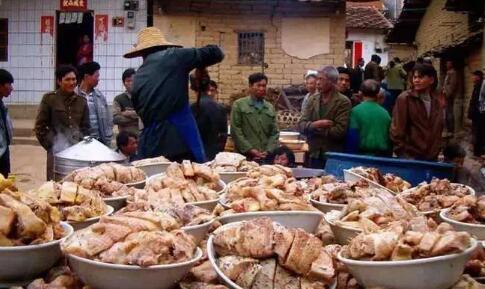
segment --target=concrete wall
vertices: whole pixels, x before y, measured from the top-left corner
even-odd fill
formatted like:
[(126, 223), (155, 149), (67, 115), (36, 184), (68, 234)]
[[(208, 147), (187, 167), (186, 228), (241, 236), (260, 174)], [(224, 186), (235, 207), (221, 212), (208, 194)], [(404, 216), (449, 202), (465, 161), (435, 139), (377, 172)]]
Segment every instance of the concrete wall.
[[(55, 16), (60, 4), (60, 0), (38, 0), (34, 1), (18, 0), (2, 0), (0, 7), (0, 18), (8, 18), (9, 26), (9, 34), (8, 61), (0, 63), (0, 67), (9, 70), (15, 78), (14, 91), (6, 102), (12, 104), (38, 104), (43, 94), (54, 89), (55, 85), (54, 78), (56, 48), (55, 44), (56, 34), (53, 38), (48, 34), (40, 34), (41, 16)], [(109, 23), (108, 32), (108, 40), (104, 42), (94, 42), (94, 60), (100, 63), (102, 67), (99, 88), (111, 102), (115, 95), (123, 91), (121, 77), (123, 70), (129, 67), (138, 67), (141, 63), (140, 59), (129, 60), (122, 58), (122, 54), (129, 50), (136, 41), (137, 32), (147, 24), (146, 0), (139, 1), (140, 9), (136, 13), (136, 29), (131, 29), (124, 27), (112, 27), (111, 18), (115, 16), (126, 16), (123, 7), (123, 0), (88, 0), (88, 10), (94, 10), (94, 14), (107, 14)]]
[[(269, 86), (280, 87), (295, 84), (302, 84), (305, 72), (309, 69), (316, 69), (325, 65), (333, 65), (338, 66), (344, 64), (345, 37), (345, 14), (329, 16), (330, 34), (327, 40), (329, 45), (329, 53), (321, 54), (305, 59), (289, 56), (282, 48), (282, 25), (283, 17), (277, 15), (273, 17), (258, 15), (226, 15), (220, 14), (211, 16), (199, 15), (192, 16), (195, 22), (195, 27), (189, 26), (183, 29), (190, 29), (187, 34), (193, 34), (195, 38), (195, 45), (199, 47), (208, 44), (218, 44), (223, 47), (226, 57), (222, 63), (210, 68), (210, 75), (219, 85), (219, 99), (227, 103), (231, 94), (237, 93), (247, 87), (247, 78), (251, 73), (263, 71), (261, 66), (238, 65), (238, 31), (265, 31), (265, 62), (269, 65), (264, 71), (269, 78)], [(163, 29), (163, 15), (155, 15), (154, 20), (154, 25)], [(175, 16), (168, 16), (169, 18), (186, 17), (188, 15)], [(183, 34), (183, 31), (174, 31), (175, 34)], [(301, 43), (303, 49), (305, 49), (305, 43)], [(301, 33), (308, 33), (302, 29)], [(183, 41), (190, 42), (187, 38)], [(312, 41), (311, 37), (306, 41)], [(195, 29), (195, 33), (191, 30)]]
[[(387, 45), (384, 40), (385, 35), (384, 32), (365, 30), (367, 31), (353, 29), (349, 29), (348, 32), (347, 41), (358, 41), (362, 42), (363, 46), (363, 52), (362, 50), (363, 57), (366, 63), (370, 62), (372, 54), (376, 54), (381, 57), (381, 66), (387, 65), (389, 58), (388, 59)], [(383, 53), (376, 53), (375, 48), (376, 50), (376, 44), (382, 48), (382, 49), (386, 48)]]

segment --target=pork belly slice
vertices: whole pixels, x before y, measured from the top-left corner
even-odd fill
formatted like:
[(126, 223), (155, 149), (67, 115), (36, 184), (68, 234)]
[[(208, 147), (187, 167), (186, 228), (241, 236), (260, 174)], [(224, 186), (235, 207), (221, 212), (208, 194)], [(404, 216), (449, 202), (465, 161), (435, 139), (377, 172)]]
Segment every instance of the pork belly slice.
[(228, 255), (240, 253), (236, 248), (241, 241), (242, 243), (241, 226), (232, 226), (234, 227), (222, 228), (219, 229), (214, 232), (214, 240), (213, 238), (214, 247), (218, 255), (223, 256)]
[(244, 289), (251, 289), (256, 278), (261, 269), (261, 265), (259, 264), (253, 264), (249, 266), (239, 274), (240, 275), (236, 278), (235, 283), (242, 287)]
[(145, 220), (121, 215), (118, 215), (114, 216), (103, 216), (100, 221), (100, 222), (105, 223), (109, 223), (126, 226), (130, 228), (134, 232), (145, 231), (149, 231), (160, 230), (160, 226), (155, 223)]
[(131, 229), (126, 226), (111, 224), (98, 223), (76, 232), (62, 244), (62, 249), (64, 253), (71, 254), (87, 258), (91, 258), (113, 246), (113, 244), (125, 238), (129, 234), (131, 233)]
[(280, 263), (284, 263), (290, 250), (292, 244), (294, 239), (295, 233), (295, 229), (289, 229), (277, 223), (274, 223), (274, 251), (277, 255)]
[(324, 248), (322, 248), (317, 258), (311, 265), (310, 271), (308, 274), (308, 279), (316, 281), (323, 281), (328, 284), (331, 283), (332, 279), (335, 275), (335, 270), (332, 257)]
[(242, 242), (242, 252), (239, 252), (241, 256), (256, 258), (264, 258), (271, 257), (274, 253), (273, 248), (274, 236), (273, 223), (271, 219), (267, 218), (259, 218), (247, 222), (243, 222), (241, 230)]
[(301, 229), (296, 229), (294, 239), (291, 248), (285, 261), (282, 265), (286, 268), (291, 270), (299, 274), (306, 275), (310, 271), (312, 263), (317, 259), (319, 255), (323, 245), (321, 240), (314, 236), (308, 233)]
[(192, 164), (189, 160), (183, 160), (182, 163), (182, 170), (185, 177), (194, 177), (195, 175), (194, 170)]
[(431, 256), (436, 256), (454, 253), (464, 252), (470, 245), (471, 238), (469, 233), (465, 232), (457, 232), (449, 231), (444, 233), (441, 238), (437, 241), (431, 251)]

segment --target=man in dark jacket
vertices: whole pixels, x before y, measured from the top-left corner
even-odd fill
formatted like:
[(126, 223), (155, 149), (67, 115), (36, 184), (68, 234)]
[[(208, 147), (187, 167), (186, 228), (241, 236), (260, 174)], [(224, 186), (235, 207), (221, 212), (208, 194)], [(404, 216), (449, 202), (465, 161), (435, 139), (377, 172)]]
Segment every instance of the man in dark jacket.
[(146, 158), (164, 156), (173, 161), (180, 161), (186, 159), (202, 162), (206, 160), (202, 142), (198, 131), (196, 123), (189, 106), (188, 92), (189, 72), (195, 68), (202, 68), (221, 62), (224, 57), (222, 50), (216, 46), (207, 46), (200, 48), (183, 48), (166, 40), (160, 30), (154, 27), (148, 27), (141, 30), (138, 35), (138, 41), (136, 45), (131, 51), (123, 56), (127, 58), (143, 56), (143, 63), (137, 71), (134, 80), (132, 95), (133, 104), (136, 111), (143, 123), (144, 127), (139, 140), (139, 158)]
[(129, 68), (123, 72), (122, 79), (126, 91), (121, 94), (116, 96), (114, 99), (112, 108), (113, 112), (113, 123), (118, 126), (119, 132), (128, 131), (138, 136), (139, 130), (139, 118), (134, 109), (132, 101), (131, 94), (133, 84), (133, 80), (135, 73), (135, 69)]
[(6, 70), (0, 68), (0, 174), (7, 178), (10, 171), (10, 159), (9, 146), (11, 142), (12, 133), (12, 129), (10, 120), (8, 116), (8, 112), (3, 102), (3, 98), (5, 98), (9, 96), (13, 90), (13, 86), (12, 85), (14, 81), (13, 76)]
[(380, 83), (382, 79), (381, 76), (381, 69), (379, 65), (381, 61), (381, 59), (378, 55), (374, 54), (371, 57), (371, 61), (365, 66), (364, 77), (365, 81), (367, 79), (373, 79), (379, 82)]
[(469, 119), (472, 121), (472, 128), (474, 140), (474, 150), (473, 152), (476, 157), (478, 157), (485, 154), (485, 91), (481, 92), (484, 94), (483, 99), (480, 99), (481, 89), (485, 90), (485, 83), (483, 80), (483, 72), (478, 70), (473, 73), (473, 80), (474, 86), (469, 107), (468, 114)]

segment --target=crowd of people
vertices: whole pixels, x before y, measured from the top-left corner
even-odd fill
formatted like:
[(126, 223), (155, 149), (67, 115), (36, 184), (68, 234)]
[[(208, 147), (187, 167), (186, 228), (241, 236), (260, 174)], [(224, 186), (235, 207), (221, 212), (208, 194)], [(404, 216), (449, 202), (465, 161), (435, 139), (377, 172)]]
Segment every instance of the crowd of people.
[[(279, 146), (279, 133), (276, 109), (265, 98), (270, 80), (262, 73), (251, 74), (248, 78), (247, 96), (236, 100), (229, 111), (217, 101), (217, 83), (211, 80), (206, 68), (224, 60), (224, 52), (217, 46), (211, 45), (200, 48), (184, 48), (166, 41), (159, 29), (148, 27), (140, 32), (137, 45), (123, 57), (143, 57), (143, 63), (137, 70), (130, 68), (124, 71), (121, 79), (126, 91), (115, 97), (111, 113), (105, 96), (98, 89), (100, 65), (92, 61), (83, 63), (77, 69), (71, 66), (59, 66), (55, 72), (57, 89), (44, 95), (40, 104), (35, 123), (35, 135), (48, 154), (47, 179), (53, 178), (53, 156), (87, 136), (94, 137), (107, 146), (112, 146), (113, 125), (117, 125), (116, 150), (130, 159), (156, 157), (162, 155), (173, 161), (188, 159), (199, 162), (210, 160), (225, 147), (227, 136), (231, 134), (236, 151), (257, 162), (270, 162), (293, 166), (296, 160), (290, 149)], [(450, 61), (444, 82), (440, 85), (436, 70), (429, 62), (418, 59), (411, 69), (405, 70), (400, 60), (396, 57), (385, 67), (380, 66), (380, 56), (373, 55), (369, 64), (360, 59), (355, 68), (326, 66), (318, 70), (308, 72), (303, 79), (308, 92), (303, 99), (301, 117), (296, 128), (306, 139), (309, 146), (307, 166), (321, 169), (325, 167), (327, 151), (431, 161), (438, 161), (439, 154), (445, 152), (445, 160), (459, 165), (463, 152), (462, 147), (443, 147), (443, 132), (452, 133), (460, 126), (458, 106), (464, 103), (454, 68)], [(478, 157), (485, 154), (485, 84), (481, 70), (474, 73), (474, 88), (469, 111), (475, 138), (473, 154)], [(12, 133), (6, 107), (0, 101), (0, 173), (7, 176), (10, 171), (9, 149)], [(0, 98), (8, 97), (12, 90), (13, 77), (7, 70), (0, 70)], [(197, 96), (197, 102), (189, 104), (189, 85)]]

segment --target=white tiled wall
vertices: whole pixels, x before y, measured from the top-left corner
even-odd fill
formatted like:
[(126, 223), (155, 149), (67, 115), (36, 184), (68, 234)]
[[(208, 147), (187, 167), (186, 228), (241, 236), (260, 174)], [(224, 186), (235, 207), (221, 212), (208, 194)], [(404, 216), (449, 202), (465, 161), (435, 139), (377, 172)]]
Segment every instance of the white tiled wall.
[[(40, 30), (41, 16), (55, 16), (60, 4), (60, 0), (0, 0), (0, 18), (8, 18), (9, 32), (8, 62), (0, 62), (0, 67), (9, 70), (15, 79), (14, 86), (14, 91), (7, 101), (8, 103), (23, 104), (38, 104), (43, 94), (54, 89), (55, 51), (55, 38), (45, 34), (41, 35)], [(130, 49), (136, 41), (137, 31), (146, 26), (147, 18), (146, 0), (139, 0), (139, 10), (136, 14), (136, 29), (126, 29), (126, 16), (123, 7), (123, 0), (88, 0), (88, 10), (94, 10), (94, 14), (108, 14), (108, 42), (94, 42), (94, 60), (101, 65), (99, 89), (104, 93), (110, 103), (117, 94), (123, 91), (121, 77), (123, 70), (129, 67), (137, 68), (141, 63), (141, 58), (126, 59), (121, 56)], [(116, 16), (125, 16), (125, 27), (111, 27), (111, 19)]]

